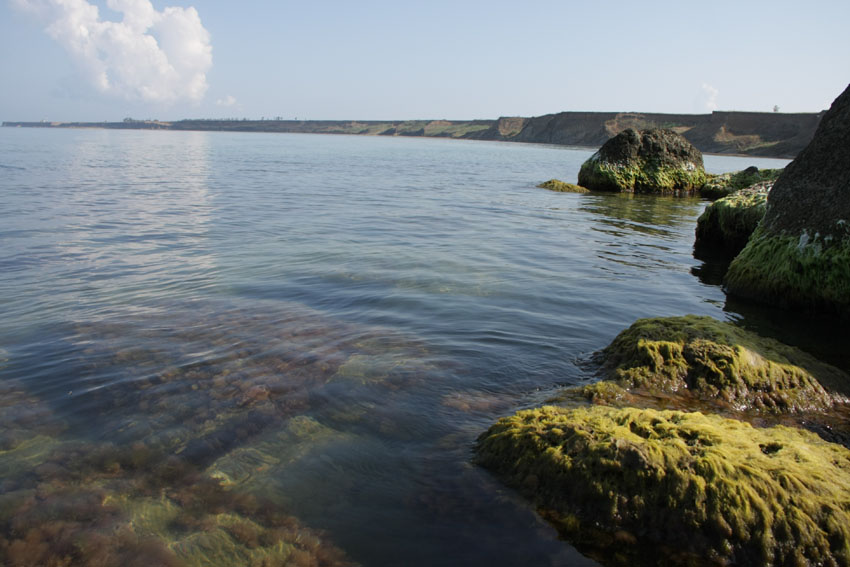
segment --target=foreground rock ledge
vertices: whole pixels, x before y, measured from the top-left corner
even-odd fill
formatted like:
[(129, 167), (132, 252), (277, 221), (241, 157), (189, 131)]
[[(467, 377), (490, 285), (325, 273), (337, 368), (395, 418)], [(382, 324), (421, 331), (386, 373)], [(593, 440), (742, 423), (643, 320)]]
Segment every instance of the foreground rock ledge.
[(781, 426), (759, 429), (740, 421), (697, 413), (600, 407), (569, 409), (548, 406), (501, 419), (478, 439), (477, 461), (532, 500), (578, 548), (589, 548), (610, 556), (616, 550), (615, 562), (634, 564), (743, 565), (850, 565), (850, 452), (811, 433)]
[(578, 177), (578, 184), (593, 191), (608, 191), (665, 194), (692, 193), (705, 183), (706, 177), (701, 153), (682, 136), (671, 130), (657, 129), (642, 131), (627, 129), (609, 140), (582, 165)]

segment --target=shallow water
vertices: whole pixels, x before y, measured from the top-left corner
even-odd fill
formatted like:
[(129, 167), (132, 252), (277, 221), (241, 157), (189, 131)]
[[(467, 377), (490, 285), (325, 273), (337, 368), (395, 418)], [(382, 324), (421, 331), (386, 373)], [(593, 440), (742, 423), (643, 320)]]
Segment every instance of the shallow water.
[[(716, 268), (692, 257), (694, 222), (706, 204), (698, 199), (552, 193), (534, 186), (552, 176), (573, 182), (588, 149), (431, 139), (193, 132), (3, 129), (0, 139), (0, 510), (0, 555), (38, 561), (66, 541), (108, 541), (111, 555), (193, 563), (204, 557), (245, 561), (283, 541), (295, 547), (294, 564), (431, 565), (594, 565), (556, 535), (525, 502), (470, 463), (475, 438), (497, 418), (547, 398), (558, 386), (592, 380), (583, 362), (638, 317), (696, 313), (732, 320), (807, 346), (840, 363), (843, 355), (815, 330), (787, 324), (789, 314), (728, 303), (717, 283)], [(714, 172), (785, 165), (782, 160), (706, 156), (706, 167)]]

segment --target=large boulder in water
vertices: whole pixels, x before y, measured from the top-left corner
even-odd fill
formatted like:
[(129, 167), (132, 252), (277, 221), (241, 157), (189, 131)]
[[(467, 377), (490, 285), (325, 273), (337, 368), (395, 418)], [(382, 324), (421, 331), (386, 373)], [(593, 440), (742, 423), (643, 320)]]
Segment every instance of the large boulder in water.
[(578, 184), (592, 190), (626, 192), (670, 194), (694, 192), (705, 183), (706, 177), (701, 153), (683, 137), (671, 130), (657, 129), (642, 131), (627, 129), (609, 140), (582, 165), (578, 178)]
[(743, 250), (732, 263), (726, 277), (727, 291), (731, 294), (755, 299), (767, 303), (806, 311), (815, 314), (832, 314), (850, 320), (850, 85), (824, 116), (811, 142), (795, 160), (787, 166), (769, 194), (764, 218)]
[(746, 245), (750, 236), (754, 232), (765, 213), (767, 197), (774, 182), (766, 181), (737, 191), (708, 205), (697, 221), (695, 249), (698, 255), (711, 251), (733, 257), (739, 253)]

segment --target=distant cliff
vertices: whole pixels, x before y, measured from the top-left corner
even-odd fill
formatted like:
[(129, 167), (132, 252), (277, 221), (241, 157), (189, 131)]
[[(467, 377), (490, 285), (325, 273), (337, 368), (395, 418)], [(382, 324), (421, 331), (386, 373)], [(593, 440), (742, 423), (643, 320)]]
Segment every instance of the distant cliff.
[(793, 114), (742, 112), (716, 112), (704, 115), (676, 114), (580, 112), (566, 112), (530, 118), (502, 117), (487, 129), (473, 132), (464, 137), (479, 139), (597, 147), (628, 127), (640, 130), (654, 128), (669, 128), (681, 134), (703, 153), (742, 154), (770, 157), (794, 158), (812, 138), (823, 113)]
[(710, 114), (681, 114), (582, 112), (566, 112), (535, 117), (503, 117), (496, 120), (455, 121), (439, 120), (375, 121), (235, 120), (184, 120), (171, 122), (126, 120), (119, 122), (80, 123), (74, 122), (4, 122), (2, 126), (15, 127), (149, 129), (264, 132), (316, 133), (367, 135), (439, 137), (597, 147), (626, 128), (644, 129), (669, 128), (681, 134), (703, 153), (740, 154), (768, 157), (794, 158), (811, 140), (823, 113), (796, 114), (716, 111)]

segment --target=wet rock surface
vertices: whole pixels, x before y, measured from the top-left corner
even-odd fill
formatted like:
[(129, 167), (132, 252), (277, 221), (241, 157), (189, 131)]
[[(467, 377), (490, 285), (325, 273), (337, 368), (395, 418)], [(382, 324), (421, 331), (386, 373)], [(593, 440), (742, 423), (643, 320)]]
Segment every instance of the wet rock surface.
[(774, 182), (766, 181), (737, 191), (710, 204), (697, 221), (695, 245), (695, 253), (719, 252), (732, 258), (743, 249), (764, 215), (768, 195)]
[(557, 192), (582, 193), (587, 193), (589, 190), (578, 185), (567, 183), (557, 179), (551, 179), (536, 186), (538, 187)]

